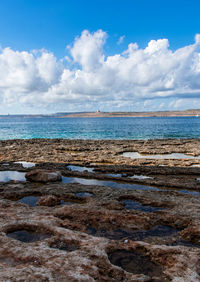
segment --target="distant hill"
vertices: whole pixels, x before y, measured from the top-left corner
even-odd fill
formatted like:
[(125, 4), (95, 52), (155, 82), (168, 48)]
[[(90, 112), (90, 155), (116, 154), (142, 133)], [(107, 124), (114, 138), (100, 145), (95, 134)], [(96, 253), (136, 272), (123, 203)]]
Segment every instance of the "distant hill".
[(145, 112), (98, 112), (92, 112), (72, 113), (68, 113), (61, 115), (58, 116), (61, 118), (76, 118), (74, 117), (81, 118), (89, 118), (108, 117), (180, 117), (195, 116), (199, 116), (200, 118), (200, 109), (194, 109), (194, 110), (174, 111), (165, 111)]
[(0, 119), (3, 118), (3, 119), (8, 118), (86, 118), (111, 117), (109, 118), (116, 117), (184, 117), (195, 116), (200, 117), (200, 109), (191, 109), (193, 110), (175, 111), (164, 111), (144, 112), (99, 112), (101, 111), (95, 112), (77, 112), (71, 113), (63, 112), (46, 115), (42, 114), (33, 115), (31, 114), (22, 115), (24, 114), (18, 115), (0, 115)]

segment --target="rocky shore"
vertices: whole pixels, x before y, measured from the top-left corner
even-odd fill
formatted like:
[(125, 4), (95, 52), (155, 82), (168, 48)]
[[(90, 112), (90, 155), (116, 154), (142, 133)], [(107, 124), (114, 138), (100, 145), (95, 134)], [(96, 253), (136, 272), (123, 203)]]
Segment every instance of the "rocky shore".
[[(200, 139), (133, 140), (93, 140), (33, 139), (31, 140), (12, 140), (0, 141), (0, 281), (181, 281), (186, 282), (200, 281)], [(127, 157), (125, 153), (134, 153), (138, 158)]]

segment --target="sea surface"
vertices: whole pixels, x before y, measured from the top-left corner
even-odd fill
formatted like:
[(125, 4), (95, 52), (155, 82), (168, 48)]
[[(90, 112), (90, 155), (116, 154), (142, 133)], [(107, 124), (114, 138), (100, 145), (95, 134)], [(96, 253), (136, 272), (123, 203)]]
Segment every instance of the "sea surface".
[(35, 118), (9, 117), (0, 117), (0, 140), (15, 139), (47, 138), (85, 139), (145, 139), (168, 138), (200, 138), (200, 117), (135, 117), (98, 118), (55, 118), (49, 117)]

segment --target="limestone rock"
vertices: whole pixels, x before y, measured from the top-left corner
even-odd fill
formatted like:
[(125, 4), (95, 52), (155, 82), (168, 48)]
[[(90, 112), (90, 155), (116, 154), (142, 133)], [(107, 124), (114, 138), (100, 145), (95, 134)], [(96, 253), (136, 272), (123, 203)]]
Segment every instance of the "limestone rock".
[(48, 195), (48, 196), (39, 197), (41, 198), (39, 199), (37, 205), (42, 206), (50, 206), (48, 207), (56, 206), (59, 202), (58, 198), (52, 195)]
[(28, 172), (27, 172), (25, 176), (28, 181), (35, 182), (44, 182), (42, 183), (52, 182), (61, 181), (62, 177), (61, 173), (58, 171), (49, 170), (35, 169), (36, 170), (32, 170)]

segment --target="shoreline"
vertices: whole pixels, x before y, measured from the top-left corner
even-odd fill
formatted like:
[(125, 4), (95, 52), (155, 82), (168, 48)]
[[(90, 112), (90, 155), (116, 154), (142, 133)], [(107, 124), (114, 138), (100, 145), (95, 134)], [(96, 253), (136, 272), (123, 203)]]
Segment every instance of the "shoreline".
[(44, 141), (44, 140), (49, 141), (72, 141), (76, 142), (77, 141), (84, 142), (91, 141), (91, 142), (95, 141), (110, 142), (114, 141), (119, 142), (117, 141), (126, 142), (137, 142), (141, 141), (145, 142), (152, 141), (168, 141), (172, 140), (187, 141), (191, 140), (192, 141), (198, 141), (200, 140), (200, 136), (199, 138), (195, 137), (191, 138), (185, 137), (181, 137), (157, 138), (150, 138), (144, 139), (146, 138), (136, 139), (96, 139), (92, 138), (88, 139), (78, 138), (62, 138), (60, 137), (56, 138), (52, 138), (36, 137), (38, 138), (32, 137), (34, 138), (23, 138), (5, 139), (0, 139), (0, 142), (23, 141), (37, 140)]

